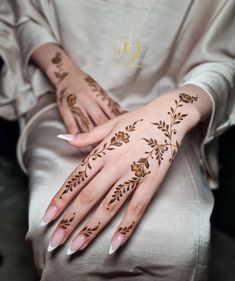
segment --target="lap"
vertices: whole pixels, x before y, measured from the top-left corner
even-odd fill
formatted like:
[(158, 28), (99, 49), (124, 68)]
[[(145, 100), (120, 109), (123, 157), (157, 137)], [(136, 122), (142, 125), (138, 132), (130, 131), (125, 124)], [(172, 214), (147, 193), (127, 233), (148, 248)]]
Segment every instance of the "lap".
[(135, 277), (135, 280), (157, 280), (161, 281), (205, 280), (205, 271), (207, 263), (207, 251), (210, 233), (209, 219), (213, 203), (212, 195), (205, 181), (201, 172), (198, 159), (187, 138), (184, 139), (178, 154), (161, 186), (160, 190), (155, 197), (130, 241), (115, 255), (109, 257), (108, 252), (112, 236), (123, 214), (123, 209), (99, 236), (85, 251), (72, 257), (65, 256), (71, 238), (63, 247), (52, 253), (47, 252), (50, 235), (55, 224), (47, 228), (41, 228), (40, 223), (48, 203), (69, 174), (81, 161), (82, 157), (75, 148), (56, 138), (57, 134), (63, 133), (65, 129), (62, 123), (56, 108), (52, 108), (39, 117), (34, 123), (27, 139), (27, 148), (25, 159), (28, 168), (30, 184), (29, 229), (27, 238), (31, 240), (33, 246), (36, 265), (41, 271), (43, 281), (53, 281), (58, 279), (62, 281), (79, 280), (101, 280), (112, 279), (125, 281)]

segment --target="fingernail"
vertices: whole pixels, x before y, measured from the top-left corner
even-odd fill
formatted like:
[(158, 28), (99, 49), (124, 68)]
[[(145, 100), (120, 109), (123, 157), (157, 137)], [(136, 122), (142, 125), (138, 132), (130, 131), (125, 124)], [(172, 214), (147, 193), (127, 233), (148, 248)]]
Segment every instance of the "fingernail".
[(72, 242), (67, 252), (67, 255), (71, 255), (77, 251), (83, 249), (85, 245), (88, 242), (86, 236), (82, 234), (79, 234)]
[(61, 228), (60, 228), (56, 230), (51, 239), (51, 241), (48, 247), (48, 252), (50, 252), (54, 250), (56, 248), (62, 243), (64, 239), (66, 234), (64, 230)]
[(51, 222), (56, 216), (58, 209), (56, 206), (51, 206), (46, 212), (44, 216), (40, 225), (43, 226), (44, 226)]
[(123, 244), (124, 240), (125, 239), (123, 235), (118, 234), (112, 241), (112, 242), (109, 249), (109, 255), (111, 255), (115, 252), (116, 252), (119, 247)]
[(56, 136), (58, 137), (57, 138), (63, 139), (64, 140), (71, 141), (75, 139), (75, 136), (71, 134), (60, 134)]

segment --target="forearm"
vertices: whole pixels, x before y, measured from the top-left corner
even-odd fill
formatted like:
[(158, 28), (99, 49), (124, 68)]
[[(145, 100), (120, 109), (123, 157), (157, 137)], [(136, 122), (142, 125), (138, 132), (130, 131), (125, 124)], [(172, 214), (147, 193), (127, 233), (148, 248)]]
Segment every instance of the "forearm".
[(63, 79), (68, 78), (70, 73), (76, 68), (76, 71), (80, 70), (79, 69), (73, 62), (71, 59), (61, 47), (56, 44), (52, 43), (48, 43), (41, 46), (34, 51), (32, 55), (31, 59), (36, 65), (40, 67), (42, 71), (43, 71), (50, 81), (54, 86), (58, 85)]

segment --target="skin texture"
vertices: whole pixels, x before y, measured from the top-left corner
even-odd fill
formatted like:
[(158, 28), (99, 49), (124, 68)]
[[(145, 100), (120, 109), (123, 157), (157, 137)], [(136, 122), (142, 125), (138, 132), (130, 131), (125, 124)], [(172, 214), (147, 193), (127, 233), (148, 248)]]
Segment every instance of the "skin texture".
[(66, 53), (57, 45), (52, 43), (48, 43), (35, 50), (31, 58), (34, 63), (41, 68), (44, 73), (45, 73), (55, 89), (59, 109), (64, 122), (70, 134), (75, 134), (79, 132), (87, 132), (96, 126), (100, 125), (117, 116), (125, 112), (106, 92), (92, 77), (83, 71), (76, 65), (72, 61)]
[[(159, 97), (151, 103), (138, 110), (117, 117), (100, 126), (94, 128), (91, 132), (77, 135), (71, 144), (79, 148), (96, 143), (100, 143), (81, 163), (71, 174), (51, 201), (45, 214), (49, 213), (51, 208), (57, 208), (50, 221), (55, 219), (63, 212), (64, 219), (72, 217), (75, 212), (75, 217), (68, 228), (64, 230), (63, 240), (53, 244), (54, 248), (63, 244), (97, 202), (102, 201), (82, 230), (91, 229), (88, 237), (81, 231), (75, 235), (69, 250), (69, 254), (87, 247), (116, 214), (126, 200), (132, 195), (124, 216), (113, 236), (111, 253), (126, 242), (134, 232), (135, 229), (142, 218), (146, 209), (159, 188), (177, 153), (185, 134), (211, 113), (212, 105), (209, 96), (202, 90), (195, 86), (185, 86), (175, 91)], [(57, 234), (61, 229), (59, 224), (53, 232), (52, 241), (56, 240)]]

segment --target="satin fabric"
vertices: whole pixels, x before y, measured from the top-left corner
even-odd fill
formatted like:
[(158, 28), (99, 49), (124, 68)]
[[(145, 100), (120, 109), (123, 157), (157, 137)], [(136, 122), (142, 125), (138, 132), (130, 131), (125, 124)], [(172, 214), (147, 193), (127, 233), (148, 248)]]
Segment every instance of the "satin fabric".
[[(213, 105), (213, 111), (210, 118), (206, 123), (207, 128), (200, 143), (201, 149), (201, 164), (211, 189), (218, 186), (218, 163), (216, 158), (217, 138), (235, 122), (235, 103), (234, 86), (235, 74), (234, 51), (235, 39), (233, 35), (235, 31), (235, 0), (209, 0), (205, 1), (197, 0), (180, 0), (176, 1), (166, 0), (72, 0), (68, 1), (60, 0), (30, 0), (26, 1), (14, 0), (12, 5), (15, 15), (15, 32), (21, 52), (25, 81), (30, 82), (32, 88), (31, 103), (29, 97), (25, 95), (25, 105), (29, 109), (36, 104), (39, 96), (52, 89), (42, 72), (29, 61), (33, 51), (43, 44), (51, 42), (61, 45), (73, 60), (85, 71), (96, 79), (113, 99), (119, 102), (122, 107), (128, 110), (133, 110), (150, 102), (159, 95), (185, 84), (194, 84), (205, 90), (211, 98)], [(127, 39), (132, 45), (131, 51), (137, 55), (132, 66), (130, 58), (123, 53), (122, 44)], [(19, 158), (24, 153), (20, 146)], [(21, 91), (20, 96), (24, 95)]]
[[(51, 253), (47, 252), (50, 236), (58, 220), (47, 228), (40, 227), (40, 223), (47, 205), (69, 174), (80, 162), (83, 158), (77, 149), (72, 147), (67, 142), (57, 139), (56, 135), (65, 132), (65, 128), (59, 115), (57, 108), (53, 105), (32, 122), (28, 130), (25, 159), (28, 170), (30, 182), (29, 228), (27, 237), (32, 243), (36, 265), (41, 275), (41, 281), (70, 281), (79, 280), (83, 281), (116, 280), (125, 281), (129, 280), (142, 281), (192, 281), (207, 280), (207, 273), (208, 251), (210, 236), (210, 225), (209, 220), (213, 204), (213, 196), (208, 186), (204, 175), (201, 170), (195, 144), (195, 138), (188, 135), (184, 138), (179, 151), (159, 191), (156, 195), (135, 232), (128, 243), (114, 255), (109, 256), (108, 251), (112, 236), (121, 219), (125, 208), (123, 208), (92, 244), (84, 251), (71, 257), (65, 255), (71, 239), (63, 246)], [(51, 104), (52, 95), (44, 95), (40, 105), (45, 107), (45, 101)], [(193, 131), (195, 137), (199, 131)]]

